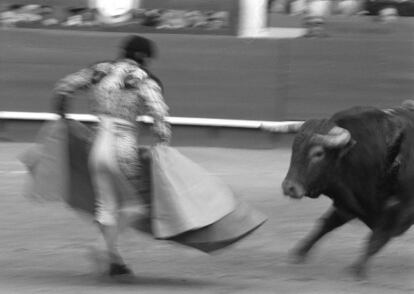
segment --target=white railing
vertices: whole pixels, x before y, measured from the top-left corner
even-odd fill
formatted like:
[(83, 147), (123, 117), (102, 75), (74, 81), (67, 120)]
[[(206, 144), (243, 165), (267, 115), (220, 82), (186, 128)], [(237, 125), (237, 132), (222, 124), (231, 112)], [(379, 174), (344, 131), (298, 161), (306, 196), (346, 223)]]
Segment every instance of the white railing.
[[(281, 126), (281, 133), (283, 133), (284, 126), (288, 126), (297, 123), (297, 121), (267, 121), (247, 120), (225, 119), (203, 118), (181, 117), (168, 117), (167, 121), (173, 125), (192, 126), (214, 127), (233, 128), (258, 129), (263, 125), (272, 126)], [(11, 120), (34, 121), (48, 121), (57, 119), (59, 116), (53, 113), (41, 112), (24, 112), (0, 111), (0, 120)], [(83, 122), (95, 122), (99, 119), (95, 116), (90, 114), (68, 114), (67, 117), (76, 120)], [(148, 123), (152, 123), (153, 121), (151, 117), (145, 116), (138, 116), (137, 121)]]

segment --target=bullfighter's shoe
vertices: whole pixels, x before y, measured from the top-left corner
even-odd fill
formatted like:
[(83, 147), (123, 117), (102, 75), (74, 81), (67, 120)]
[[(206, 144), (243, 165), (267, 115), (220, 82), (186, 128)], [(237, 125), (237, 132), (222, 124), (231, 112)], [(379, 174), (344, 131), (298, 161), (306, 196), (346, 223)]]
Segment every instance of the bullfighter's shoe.
[(134, 275), (131, 269), (128, 268), (125, 264), (115, 263), (111, 263), (109, 267), (109, 276), (117, 280), (126, 281), (130, 280)]

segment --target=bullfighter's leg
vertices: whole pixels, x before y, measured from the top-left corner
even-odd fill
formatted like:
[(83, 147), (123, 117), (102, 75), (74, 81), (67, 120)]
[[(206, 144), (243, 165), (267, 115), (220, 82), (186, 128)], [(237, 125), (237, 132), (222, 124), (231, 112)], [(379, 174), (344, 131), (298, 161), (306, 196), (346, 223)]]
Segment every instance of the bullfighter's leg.
[(119, 206), (116, 195), (116, 186), (113, 177), (108, 172), (100, 170), (102, 171), (95, 171), (94, 178), (95, 187), (97, 194), (101, 196), (97, 198), (96, 217), (96, 221), (101, 232), (103, 240), (106, 250), (109, 263), (109, 273), (111, 276), (126, 275), (132, 274), (131, 270), (127, 268), (119, 252), (117, 244), (118, 242), (118, 237), (123, 228), (123, 215), (120, 213)]
[(325, 215), (321, 218), (320, 223), (297, 247), (293, 250), (292, 255), (292, 261), (296, 263), (300, 263), (305, 261), (307, 257), (309, 252), (312, 248), (323, 236), (348, 222), (354, 218), (354, 216), (341, 211), (336, 208), (332, 206)]

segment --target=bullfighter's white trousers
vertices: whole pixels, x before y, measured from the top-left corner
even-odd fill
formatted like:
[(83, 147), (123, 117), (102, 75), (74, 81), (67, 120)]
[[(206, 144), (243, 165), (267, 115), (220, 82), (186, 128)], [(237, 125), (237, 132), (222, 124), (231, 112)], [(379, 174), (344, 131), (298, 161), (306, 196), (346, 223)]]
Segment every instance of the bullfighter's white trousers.
[(98, 223), (105, 226), (111, 226), (124, 227), (128, 225), (132, 216), (144, 215), (146, 207), (139, 195), (139, 180), (141, 172), (141, 167), (138, 150), (138, 131), (135, 124), (121, 119), (101, 116), (96, 136), (89, 157), (89, 167), (96, 196), (96, 203), (95, 218)]

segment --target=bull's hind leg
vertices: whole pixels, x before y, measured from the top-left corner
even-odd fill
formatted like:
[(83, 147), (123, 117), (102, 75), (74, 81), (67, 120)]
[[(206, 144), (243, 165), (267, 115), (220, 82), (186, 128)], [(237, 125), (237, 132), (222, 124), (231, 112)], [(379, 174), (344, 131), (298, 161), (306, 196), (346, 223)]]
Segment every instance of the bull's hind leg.
[(300, 242), (298, 246), (293, 250), (291, 256), (291, 260), (295, 263), (301, 263), (305, 261), (307, 257), (309, 252), (313, 247), (322, 237), (328, 233), (350, 221), (354, 216), (348, 214), (343, 212), (332, 206), (325, 215), (321, 218), (320, 223), (304, 240)]

